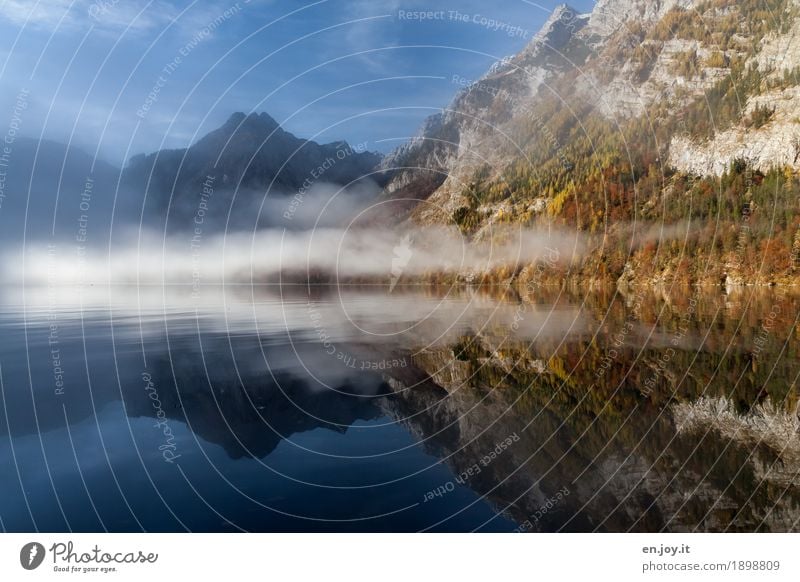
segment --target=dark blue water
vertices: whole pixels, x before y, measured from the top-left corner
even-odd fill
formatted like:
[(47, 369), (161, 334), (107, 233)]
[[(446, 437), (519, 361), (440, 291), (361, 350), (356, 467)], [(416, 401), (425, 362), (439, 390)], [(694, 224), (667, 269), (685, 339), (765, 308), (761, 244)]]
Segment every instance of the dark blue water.
[(21, 305), (5, 311), (1, 326), (2, 410), (0, 421), (0, 522), (5, 531), (416, 531), (510, 530), (517, 527), (471, 489), (461, 484), (425, 503), (425, 493), (452, 482), (457, 475), (399, 420), (386, 414), (392, 398), (380, 373), (349, 369), (323, 352), (313, 336), (298, 339), (292, 347), (288, 331), (219, 330), (219, 320), (188, 312), (131, 317), (131, 310), (64, 309), (47, 304), (28, 308), (28, 322), (23, 321)]
[(195, 298), (187, 288), (4, 289), (0, 302), (0, 527), (6, 531), (264, 531), (797, 531), (800, 526), (800, 424), (798, 298), (781, 290), (642, 297), (639, 306), (616, 293), (563, 294), (558, 290), (524, 301), (508, 291), (412, 289), (394, 290), (242, 288), (212, 289)]

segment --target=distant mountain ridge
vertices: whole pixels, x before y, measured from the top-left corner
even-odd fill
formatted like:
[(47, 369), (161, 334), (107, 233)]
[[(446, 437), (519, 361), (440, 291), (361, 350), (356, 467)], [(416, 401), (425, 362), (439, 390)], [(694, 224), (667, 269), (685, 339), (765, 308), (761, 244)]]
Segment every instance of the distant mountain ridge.
[(8, 165), (2, 168), (3, 197), (0, 201), (0, 241), (17, 243), (37, 241), (67, 242), (71, 245), (107, 244), (111, 231), (112, 211), (115, 217), (134, 214), (139, 201), (129, 193), (118, 188), (120, 170), (74, 146), (44, 139), (19, 137), (14, 140), (6, 157)]
[(163, 212), (169, 204), (173, 218), (183, 222), (196, 208), (205, 184), (213, 184), (217, 199), (224, 198), (218, 210), (225, 212), (235, 196), (244, 203), (250, 202), (253, 197), (294, 195), (300, 189), (322, 183), (346, 186), (365, 180), (378, 179), (371, 174), (381, 161), (382, 155), (368, 151), (362, 146), (354, 147), (344, 141), (322, 144), (300, 138), (286, 131), (267, 113), (238, 113), (231, 115), (224, 125), (208, 134), (186, 149), (165, 150), (132, 158), (125, 169), (125, 183), (147, 191), (151, 206), (156, 212)]

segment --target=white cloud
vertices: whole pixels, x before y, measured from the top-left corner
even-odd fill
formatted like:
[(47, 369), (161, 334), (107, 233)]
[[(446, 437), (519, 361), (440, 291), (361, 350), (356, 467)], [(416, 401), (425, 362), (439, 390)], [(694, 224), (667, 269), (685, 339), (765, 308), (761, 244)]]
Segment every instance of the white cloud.
[[(352, 53), (358, 53), (377, 49), (397, 43), (398, 37), (396, 29), (391, 25), (398, 10), (404, 4), (399, 0), (359, 0), (348, 3), (348, 11), (344, 14), (349, 21), (367, 18), (372, 18), (361, 22), (354, 22), (347, 27), (344, 37), (347, 48)], [(357, 57), (366, 67), (369, 72), (378, 75), (385, 75), (397, 72), (398, 63), (390, 51), (379, 51), (362, 54)]]
[(46, 28), (56, 28), (61, 21), (66, 19), (72, 3), (70, 0), (41, 0), (34, 2), (23, 0), (6, 0), (0, 8), (0, 17), (18, 26), (30, 25)]
[(238, 3), (242, 8), (246, 2), (197, 2), (182, 15), (182, 9), (173, 3), (162, 0), (42, 0), (6, 0), (0, 7), (0, 19), (19, 27), (38, 29), (48, 32), (73, 32), (91, 27), (98, 31), (118, 33), (126, 28), (135, 33), (147, 32), (161, 29), (174, 22), (182, 31), (200, 29), (227, 9), (235, 7)]

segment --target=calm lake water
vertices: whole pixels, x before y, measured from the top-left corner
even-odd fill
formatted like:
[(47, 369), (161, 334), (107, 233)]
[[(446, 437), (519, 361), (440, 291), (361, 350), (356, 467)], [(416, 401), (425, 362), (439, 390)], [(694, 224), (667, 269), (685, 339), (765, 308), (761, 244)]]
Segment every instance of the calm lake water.
[(0, 362), (0, 526), (7, 531), (800, 531), (800, 424), (797, 416), (800, 331), (798, 298), (779, 290), (695, 293), (691, 290), (633, 293), (544, 291), (524, 302), (512, 292), (422, 288), (266, 287), (208, 288), (198, 298), (185, 288), (7, 288), (2, 291)]

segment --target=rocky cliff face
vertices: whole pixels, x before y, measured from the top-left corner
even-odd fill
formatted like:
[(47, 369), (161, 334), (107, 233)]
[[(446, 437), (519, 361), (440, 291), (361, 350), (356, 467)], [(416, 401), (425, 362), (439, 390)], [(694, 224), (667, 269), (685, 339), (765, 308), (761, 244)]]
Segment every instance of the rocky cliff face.
[[(800, 158), (800, 11), (796, 0), (602, 0), (590, 14), (580, 14), (566, 5), (557, 8), (534, 40), (518, 54), (495, 65), (484, 77), (464, 88), (442, 113), (427, 120), (418, 137), (383, 162), (389, 177), (386, 195), (425, 201), (410, 212), (410, 220), (424, 224), (453, 224), (477, 240), (491, 235), (492, 224), (558, 225), (598, 234), (596, 252), (586, 265), (590, 272), (617, 279), (632, 264), (619, 251), (610, 256), (607, 234), (621, 240), (631, 233), (627, 225), (644, 220), (677, 224), (690, 218), (698, 225), (713, 218), (713, 190), (724, 191), (733, 231), (736, 221), (770, 172), (786, 170), (781, 196), (774, 202), (793, 215)], [(778, 230), (749, 241), (757, 255), (774, 245), (793, 249), (798, 225), (790, 220)], [(727, 274), (682, 266), (677, 254), (656, 267), (656, 271), (695, 280), (716, 281)], [(789, 276), (798, 265), (778, 260), (765, 273), (747, 275), (743, 278), (763, 281)], [(736, 263), (733, 245), (722, 240), (720, 257), (705, 257), (706, 262)], [(751, 179), (732, 184), (714, 184), (735, 165)], [(627, 247), (637, 253), (644, 239), (636, 238)], [(696, 177), (708, 178), (698, 190)]]
[(420, 209), (420, 216), (431, 222), (447, 221), (446, 216), (460, 204), (459, 194), (470, 181), (471, 175), (484, 166), (503, 164), (504, 158), (498, 156), (497, 146), (507, 138), (506, 126), (520, 116), (529, 112), (531, 103), (547, 80), (572, 66), (570, 50), (574, 38), (586, 25), (590, 18), (563, 4), (556, 9), (541, 30), (519, 54), (495, 63), (486, 75), (459, 91), (449, 106), (425, 121), (417, 136), (385, 159), (382, 166), (391, 178), (385, 192), (394, 197), (410, 197), (423, 200), (434, 194), (431, 204)]
[[(743, 121), (726, 130), (718, 132), (710, 139), (704, 142), (689, 139), (681, 135), (673, 137), (670, 150), (670, 163), (681, 170), (700, 175), (708, 174), (721, 175), (730, 165), (731, 161), (738, 158), (750, 161), (754, 167), (765, 172), (774, 166), (800, 168), (800, 89), (793, 78), (800, 66), (800, 20), (795, 19), (787, 30), (772, 32), (759, 42), (753, 55), (749, 57), (748, 64), (764, 72), (764, 85), (761, 91), (745, 103)], [(758, 128), (747, 122), (759, 110), (773, 112)]]
[(676, 7), (689, 8), (696, 4), (696, 0), (599, 0), (589, 16), (589, 29), (591, 33), (603, 38), (608, 38), (620, 29), (623, 24), (632, 21), (645, 25), (651, 25), (660, 20), (670, 10)]
[[(502, 166), (509, 158), (507, 129), (516, 122), (531, 116), (538, 101), (548, 98), (553, 80), (574, 75), (574, 94), (558, 97), (592, 102), (600, 114), (612, 119), (643, 115), (654, 102), (665, 105), (667, 114), (676, 115), (681, 107), (706, 93), (731, 74), (732, 61), (740, 58), (742, 67), (759, 67), (765, 74), (763, 90), (750, 98), (743, 93), (743, 120), (727, 130), (722, 128), (707, 140), (697, 140), (678, 128), (671, 140), (669, 163), (678, 169), (698, 174), (722, 174), (738, 156), (753, 160), (760, 169), (782, 164), (800, 168), (800, 99), (796, 86), (770, 90), (769, 86), (800, 67), (800, 20), (795, 19), (794, 4), (782, 5), (765, 32), (758, 33), (745, 21), (731, 28), (731, 22), (744, 19), (744, 9), (729, 1), (669, 0), (601, 0), (590, 14), (580, 14), (565, 4), (557, 8), (534, 39), (520, 53), (496, 64), (486, 75), (461, 91), (443, 113), (430, 117), (412, 142), (403, 146), (383, 162), (386, 169), (399, 168), (386, 189), (390, 193), (410, 191), (423, 199), (435, 193), (437, 202), (444, 203), (467, 184), (469, 175), (482, 165)], [(747, 125), (747, 116), (763, 104), (776, 108), (772, 119), (760, 128)], [(496, 147), (505, 143), (503, 156), (498, 158)], [(437, 179), (422, 179), (429, 174)], [(733, 33), (725, 39), (722, 32)]]

